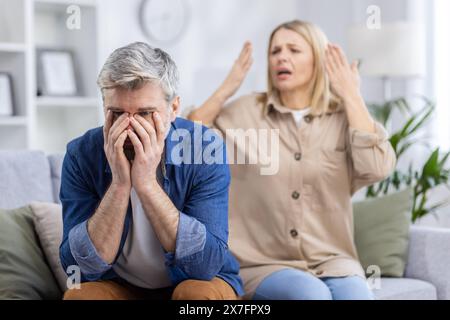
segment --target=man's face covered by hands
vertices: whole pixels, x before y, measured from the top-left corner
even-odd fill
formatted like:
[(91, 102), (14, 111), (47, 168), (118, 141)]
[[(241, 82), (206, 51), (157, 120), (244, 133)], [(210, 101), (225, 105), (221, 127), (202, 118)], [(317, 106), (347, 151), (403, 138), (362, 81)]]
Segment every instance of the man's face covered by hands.
[[(167, 102), (164, 92), (159, 84), (149, 82), (137, 89), (130, 89), (118, 87), (111, 89), (107, 89), (103, 91), (104, 99), (105, 125), (111, 126), (115, 123), (119, 124), (128, 118), (133, 119), (123, 131), (130, 130), (136, 133), (136, 134), (142, 142), (141, 135), (148, 134), (149, 129), (148, 124), (156, 131), (159, 129), (155, 122), (155, 117), (159, 117), (160, 122), (162, 122), (164, 137), (168, 134), (170, 127), (170, 123), (175, 120), (179, 104), (179, 99), (177, 96), (172, 102)], [(127, 137), (123, 146), (126, 157), (130, 160), (134, 160), (135, 152), (133, 144), (129, 137)]]

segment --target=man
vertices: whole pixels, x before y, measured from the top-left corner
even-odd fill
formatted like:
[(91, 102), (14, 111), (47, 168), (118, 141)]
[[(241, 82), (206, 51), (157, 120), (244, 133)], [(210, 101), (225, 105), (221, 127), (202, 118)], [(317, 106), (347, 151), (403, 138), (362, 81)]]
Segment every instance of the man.
[[(64, 230), (60, 256), (64, 269), (74, 265), (81, 273), (81, 285), (79, 289), (70, 289), (65, 294), (65, 299), (231, 299), (243, 294), (241, 281), (238, 275), (239, 265), (227, 248), (228, 226), (228, 190), (230, 178), (223, 141), (216, 137), (215, 159), (218, 155), (223, 159), (212, 164), (198, 163), (193, 164), (185, 153), (180, 161), (178, 143), (181, 137), (186, 150), (195, 149), (194, 129), (200, 127), (203, 133), (206, 128), (176, 117), (181, 100), (177, 94), (178, 72), (175, 64), (167, 53), (143, 43), (134, 43), (112, 52), (99, 74), (98, 83), (102, 93), (106, 120), (104, 127), (91, 130), (81, 137), (69, 143), (63, 165), (60, 197), (63, 207)], [(200, 153), (211, 145), (201, 140)]]

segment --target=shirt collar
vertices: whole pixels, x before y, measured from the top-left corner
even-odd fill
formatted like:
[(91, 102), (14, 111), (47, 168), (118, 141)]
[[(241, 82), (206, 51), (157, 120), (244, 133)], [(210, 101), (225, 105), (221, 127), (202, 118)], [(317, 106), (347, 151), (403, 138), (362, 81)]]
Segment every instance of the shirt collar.
[[(278, 112), (282, 114), (291, 113), (292, 113), (292, 109), (286, 107), (282, 105), (281, 101), (277, 92), (273, 91), (270, 95), (269, 93), (267, 99), (265, 106), (264, 107), (264, 114), (267, 116), (271, 114), (273, 112)], [(344, 112), (342, 106), (338, 106), (335, 110), (329, 110), (321, 114), (309, 115), (312, 118), (319, 116), (322, 116), (323, 114), (330, 115), (334, 113)]]

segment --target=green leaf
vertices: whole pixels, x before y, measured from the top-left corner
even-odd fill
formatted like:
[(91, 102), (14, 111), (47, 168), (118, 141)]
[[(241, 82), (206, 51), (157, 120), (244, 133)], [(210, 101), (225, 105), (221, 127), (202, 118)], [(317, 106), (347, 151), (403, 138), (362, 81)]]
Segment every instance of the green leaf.
[(394, 189), (398, 190), (405, 186), (411, 186), (414, 191), (413, 205), (412, 212), (414, 221), (418, 218), (423, 216), (450, 202), (450, 200), (432, 205), (428, 204), (428, 194), (431, 189), (443, 184), (450, 190), (449, 179), (450, 181), (450, 170), (446, 170), (450, 157), (450, 152), (440, 154), (439, 148), (432, 149), (428, 140), (430, 137), (423, 137), (422, 130), (430, 120), (436, 105), (425, 97), (421, 97), (425, 103), (424, 107), (417, 112), (413, 113), (406, 99), (402, 98), (386, 102), (387, 103), (377, 105), (373, 104), (369, 108), (375, 119), (385, 125), (390, 121), (394, 110), (397, 109), (405, 116), (405, 122), (401, 128), (390, 136), (389, 140), (397, 156), (397, 160), (413, 147), (417, 145), (422, 145), (426, 147), (426, 152), (431, 152), (421, 168), (414, 168), (411, 161), (406, 172), (397, 169), (386, 179), (367, 188), (366, 197), (375, 197), (388, 193)]

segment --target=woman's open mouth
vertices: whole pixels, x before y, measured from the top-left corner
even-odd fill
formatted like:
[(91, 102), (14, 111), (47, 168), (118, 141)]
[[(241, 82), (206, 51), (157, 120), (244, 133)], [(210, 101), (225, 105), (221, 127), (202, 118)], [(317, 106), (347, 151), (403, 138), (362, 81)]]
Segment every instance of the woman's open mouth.
[(277, 69), (276, 72), (276, 76), (278, 80), (285, 80), (292, 76), (292, 72), (288, 69), (287, 69), (281, 68), (283, 69)]

